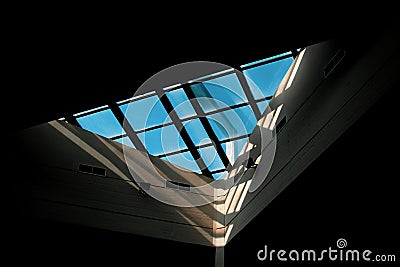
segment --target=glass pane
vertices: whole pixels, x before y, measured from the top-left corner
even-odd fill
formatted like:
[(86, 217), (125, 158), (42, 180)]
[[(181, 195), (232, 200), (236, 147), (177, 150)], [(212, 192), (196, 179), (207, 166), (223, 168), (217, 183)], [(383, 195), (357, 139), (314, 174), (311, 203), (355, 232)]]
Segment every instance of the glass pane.
[(199, 119), (194, 119), (196, 120), (191, 120), (183, 123), (184, 126), (193, 142), (196, 146), (201, 144), (210, 143), (211, 141)]
[(77, 118), (77, 120), (82, 127), (82, 128), (92, 132), (103, 136), (109, 138), (118, 135), (125, 134), (121, 126), (113, 114), (110, 109), (109, 109), (94, 113), (81, 117)]
[(222, 161), (218, 155), (213, 145), (209, 147), (207, 147), (198, 149), (199, 152), (201, 157), (206, 165), (210, 171), (212, 171), (225, 168)]
[(193, 158), (190, 152), (186, 151), (188, 152), (178, 153), (180, 154), (171, 155), (166, 157), (162, 157), (162, 159), (177, 165), (186, 169), (194, 172), (201, 173), (201, 171), (197, 164)]
[(180, 150), (186, 148), (186, 147), (177, 130), (174, 125), (169, 125), (171, 126), (167, 126), (153, 130), (140, 133), (138, 136), (146, 148), (149, 154), (156, 155), (167, 153)]
[[(274, 95), (278, 87), (293, 61), (293, 57), (289, 57), (278, 61), (273, 62), (263, 65), (249, 69), (243, 71), (248, 81), (250, 87), (255, 98), (258, 99), (269, 96)], [(257, 87), (259, 88), (257, 91)]]
[(173, 91), (167, 92), (166, 93), (167, 96), (174, 108), (179, 118), (183, 119), (191, 116), (196, 115), (196, 113), (193, 107), (185, 93), (183, 89), (178, 89)]
[(208, 116), (208, 119), (211, 125), (219, 140), (221, 140), (251, 133), (253, 130), (257, 122), (255, 116), (250, 107), (245, 106), (239, 108), (233, 109), (218, 113)]
[(134, 144), (132, 142), (128, 136), (127, 136), (113, 140), (115, 141), (130, 147), (135, 148)]
[(225, 179), (227, 177), (228, 173), (226, 172), (220, 172), (218, 173), (212, 174), (212, 177), (215, 179), (213, 180)]
[(192, 85), (191, 87), (201, 106), (204, 112), (208, 112), (213, 110), (222, 108), (245, 102), (248, 102), (236, 75), (235, 73), (217, 78), (198, 84)]
[(157, 96), (152, 96), (147, 98), (125, 104), (120, 106), (120, 108), (129, 122), (132, 126), (134, 130), (139, 130), (153, 126), (163, 124), (169, 119), (168, 115), (162, 104)]
[(267, 100), (259, 102), (258, 101), (257, 105), (261, 113), (262, 115), (268, 106), (269, 102), (269, 101), (270, 100)]

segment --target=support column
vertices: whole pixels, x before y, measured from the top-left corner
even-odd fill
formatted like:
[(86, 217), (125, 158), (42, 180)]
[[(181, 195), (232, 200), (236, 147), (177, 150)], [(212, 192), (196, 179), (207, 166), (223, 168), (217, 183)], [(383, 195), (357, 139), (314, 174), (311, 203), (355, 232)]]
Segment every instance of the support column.
[(224, 246), (220, 247), (216, 247), (215, 250), (215, 267), (223, 267), (224, 265)]

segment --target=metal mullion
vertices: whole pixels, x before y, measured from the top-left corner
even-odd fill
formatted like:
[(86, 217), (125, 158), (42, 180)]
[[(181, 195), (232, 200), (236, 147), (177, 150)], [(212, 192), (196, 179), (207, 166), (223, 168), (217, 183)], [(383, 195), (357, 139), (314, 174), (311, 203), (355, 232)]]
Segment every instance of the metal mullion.
[(217, 153), (221, 159), (225, 167), (231, 166), (228, 158), (220, 143), (217, 141), (219, 141), (206, 116), (204, 112), (196, 98), (189, 84), (186, 84), (182, 86), (182, 87), (189, 100), (198, 116), (201, 123), (209, 137), (212, 141)]
[(105, 106), (102, 106), (97, 108), (91, 109), (87, 111), (80, 112), (74, 115), (75, 118), (85, 117), (86, 116), (99, 112), (106, 110), (109, 107)]
[(178, 150), (162, 154), (155, 155), (155, 157), (160, 157), (158, 158), (166, 157), (182, 153), (187, 152), (190, 150), (187, 148), (184, 149)]
[(121, 126), (125, 131), (127, 135), (133, 144), (134, 144), (135, 148), (139, 150), (147, 153), (147, 150), (137, 135), (137, 134), (130, 124), (121, 110), (116, 103), (113, 102), (108, 104), (112, 112), (120, 124)]
[(144, 93), (146, 94), (136, 96), (134, 99), (128, 99), (124, 101), (119, 101), (117, 105), (123, 105), (133, 102), (141, 100), (154, 96), (158, 95), (155, 92), (153, 93), (148, 94)]
[(213, 174), (220, 173), (226, 171), (226, 169), (218, 169), (211, 172)]
[(233, 69), (226, 69), (225, 71), (221, 71), (215, 74), (211, 74), (203, 77), (196, 78), (196, 79), (189, 82), (189, 84), (194, 83), (205, 82), (228, 75), (234, 73), (235, 69), (231, 68)]
[(205, 176), (212, 177), (210, 172), (207, 166), (201, 157), (201, 156), (189, 135), (186, 129), (182, 123), (174, 109), (172, 104), (162, 89), (156, 89), (156, 92), (159, 98), (161, 103), (171, 119), (173, 123), (177, 129), (182, 139), (183, 140), (192, 156), (195, 160), (200, 169)]
[(273, 95), (269, 96), (258, 99), (255, 100), (256, 103), (262, 102), (267, 100), (271, 100), (273, 97)]
[(218, 142), (222, 144), (223, 143), (228, 143), (226, 142), (234, 141), (249, 137), (252, 134), (247, 134), (243, 135), (231, 138), (224, 139)]
[(121, 138), (123, 138), (127, 136), (127, 134), (119, 134), (121, 135), (117, 135), (115, 136), (109, 137), (109, 139), (114, 140)]
[(169, 123), (161, 124), (157, 125), (146, 128), (141, 129), (136, 131), (137, 135), (138, 134), (154, 130), (167, 126), (173, 125), (173, 122), (167, 122)]
[(240, 68), (241, 71), (250, 69), (264, 65), (281, 60), (288, 58), (293, 56), (293, 53), (289, 53), (291, 54), (284, 55), (280, 57), (275, 58), (265, 61), (261, 61), (263, 62), (256, 63), (252, 65)]
[[(157, 157), (165, 157), (174, 155), (186, 152), (187, 152), (190, 150), (187, 148), (183, 149), (182, 149), (166, 153), (162, 154), (154, 155)], [(203, 144), (195, 146), (197, 150), (198, 149), (203, 148), (211, 146), (213, 146), (213, 143), (205, 143), (207, 144)]]
[(255, 99), (251, 91), (247, 81), (243, 73), (239, 71), (235, 71), (237, 77), (245, 94), (251, 108), (257, 120), (259, 120), (261, 117), (261, 113), (255, 101)]
[(248, 101), (243, 103), (237, 104), (223, 108), (207, 112), (206, 114), (205, 112), (205, 116), (211, 115), (226, 111), (242, 107), (249, 105)]

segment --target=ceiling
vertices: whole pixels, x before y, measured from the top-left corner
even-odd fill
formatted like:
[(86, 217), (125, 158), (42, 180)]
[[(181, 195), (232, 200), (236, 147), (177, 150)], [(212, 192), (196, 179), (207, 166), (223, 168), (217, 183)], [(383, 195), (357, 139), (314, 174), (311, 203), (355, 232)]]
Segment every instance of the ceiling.
[[(123, 30), (91, 31), (82, 28), (72, 27), (77, 31), (58, 30), (56, 34), (50, 34), (52, 30), (17, 32), (22, 35), (12, 55), (15, 59), (16, 73), (11, 89), (4, 88), (3, 102), (8, 111), (3, 117), (12, 129), (21, 129), (61, 117), (67, 112), (72, 113), (100, 105), (109, 100), (118, 100), (132, 94), (135, 87), (157, 72), (176, 63), (197, 60), (210, 60), (233, 66), (268, 56), (289, 48), (307, 45), (335, 37), (356, 39), (361, 36), (366, 41), (388, 25), (379, 15), (379, 26), (373, 16), (362, 19), (339, 16), (340, 21), (309, 18), (307, 22), (290, 19), (298, 30), (287, 35), (287, 27), (265, 17), (262, 25), (252, 32), (258, 31), (257, 38), (249, 38), (248, 34), (238, 41), (235, 30), (214, 32), (205, 32), (195, 37), (191, 34), (184, 34), (182, 28), (175, 28), (170, 31), (182, 37), (183, 42), (157, 44), (166, 39), (165, 30), (169, 25), (150, 29), (141, 25), (128, 31)], [(394, 203), (398, 203), (395, 180), (391, 174), (396, 172), (396, 157), (374, 157), (370, 155), (388, 155), (387, 150), (396, 138), (396, 131), (370, 130), (370, 122), (384, 119), (381, 125), (390, 125), (393, 121), (393, 113), (397, 98), (392, 92), (376, 108), (370, 111), (314, 163), (260, 215), (226, 248), (226, 263), (255, 258), (255, 252), (267, 243), (286, 249), (289, 243), (296, 247), (317, 248), (318, 243), (324, 250), (326, 242), (343, 236), (364, 247), (373, 247), (380, 243), (386, 248), (395, 248), (397, 244), (394, 232), (398, 223), (393, 212), (397, 207)], [(191, 255), (202, 255), (200, 262), (207, 258), (205, 247), (195, 247), (180, 243), (168, 243), (164, 240), (142, 240), (139, 236), (119, 235), (115, 233), (100, 233), (94, 229), (53, 226), (47, 222), (28, 223), (22, 220), (12, 220), (18, 216), (10, 216), (13, 227), (8, 230), (12, 235), (10, 248), (19, 248), (9, 254), (16, 260), (23, 249), (31, 259), (51, 264), (60, 258), (74, 262), (81, 257), (88, 262), (104, 262), (105, 257), (113, 262), (132, 259), (132, 244), (138, 241), (140, 249), (134, 246), (135, 252), (151, 257), (154, 250), (159, 251), (162, 259), (179, 250), (179, 258), (191, 260)], [(273, 34), (263, 38), (259, 32), (266, 31), (271, 32), (271, 24)], [(379, 212), (380, 216), (371, 216), (371, 211)], [(286, 235), (276, 229), (286, 229)], [(39, 257), (47, 250), (47, 257)], [(364, 153), (366, 143), (369, 153)], [(18, 165), (10, 171), (18, 171)], [(317, 230), (318, 235), (309, 235)], [(245, 27), (241, 23), (240, 32)], [(231, 46), (225, 45), (228, 39)], [(377, 183), (377, 177), (383, 182)], [(20, 181), (24, 179), (7, 179)], [(7, 210), (6, 214), (14, 214)]]
[(327, 17), (321, 24), (321, 18), (313, 18), (298, 20), (300, 18), (285, 19), (286, 24), (278, 23), (275, 16), (270, 18), (266, 17), (259, 21), (222, 23), (216, 22), (210, 29), (210, 22), (187, 28), (180, 22), (150, 24), (138, 22), (131, 27), (121, 27), (117, 24), (65, 23), (54, 24), (47, 22), (38, 22), (28, 26), (18, 33), (20, 41), (16, 43), (15, 64), (18, 70), (17, 76), (9, 93), (10, 99), (17, 104), (10, 121), (13, 129), (22, 129), (75, 113), (103, 105), (110, 101), (118, 101), (131, 97), (135, 91), (144, 81), (163, 69), (179, 63), (194, 61), (214, 61), (234, 67), (283, 52), (293, 48), (302, 47), (334, 38), (356, 38), (361, 35), (366, 39), (382, 28), (383, 20), (380, 25), (360, 19), (355, 22), (351, 16), (341, 18), (339, 23)]

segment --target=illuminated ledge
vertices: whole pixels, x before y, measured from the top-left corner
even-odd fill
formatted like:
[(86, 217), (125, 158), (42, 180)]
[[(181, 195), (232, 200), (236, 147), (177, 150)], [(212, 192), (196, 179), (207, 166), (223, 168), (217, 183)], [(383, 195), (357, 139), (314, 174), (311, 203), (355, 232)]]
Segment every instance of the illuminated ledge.
[[(37, 166), (32, 171), (38, 172), (32, 184), (32, 198), (33, 214), (37, 217), (150, 236), (210, 246), (222, 247), (228, 242), (244, 227), (339, 136), (365, 112), (392, 84), (395, 79), (398, 55), (387, 51), (395, 51), (395, 44), (383, 38), (361, 57), (352, 56), (349, 52), (336, 69), (324, 78), (324, 68), (341, 47), (339, 43), (327, 42), (307, 47), (301, 59), (296, 60), (279, 88), (275, 97), (271, 102), (271, 109), (275, 112), (281, 107), (275, 123), (281, 126), (277, 137), (277, 147), (274, 162), (266, 179), (257, 191), (249, 193), (248, 188), (254, 169), (249, 169), (243, 179), (223, 197), (213, 203), (193, 208), (179, 208), (164, 204), (140, 192), (132, 181), (123, 157), (121, 145), (70, 125), (53, 122), (21, 131), (20, 140), (24, 142), (26, 150), (20, 152), (35, 159)], [(207, 178), (196, 174), (180, 173), (181, 182), (192, 184), (208, 182)], [(78, 171), (81, 163), (106, 169), (105, 176), (96, 175)], [(138, 163), (138, 167), (145, 174), (148, 170)], [(378, 122), (371, 122), (371, 128), (375, 127)], [(262, 170), (263, 166), (259, 164), (258, 171)], [(284, 117), (285, 123), (279, 124)]]

